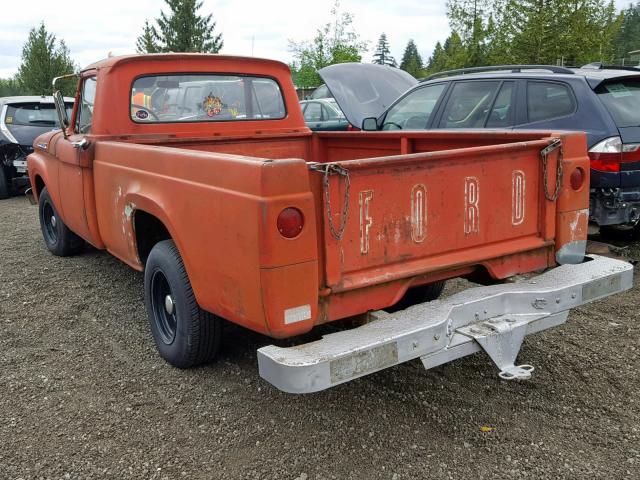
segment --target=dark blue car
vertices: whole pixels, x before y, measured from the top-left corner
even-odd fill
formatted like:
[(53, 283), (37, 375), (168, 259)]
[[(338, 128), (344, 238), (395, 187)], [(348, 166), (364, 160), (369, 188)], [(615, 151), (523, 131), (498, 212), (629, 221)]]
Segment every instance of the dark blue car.
[[(12, 193), (28, 186), (29, 182), (26, 157), (33, 151), (33, 143), (36, 137), (48, 131), (60, 129), (54, 104), (53, 97), (37, 96), (0, 97), (0, 199), (5, 199)], [(65, 98), (65, 104), (70, 115), (74, 100), (73, 98)]]
[(573, 69), (550, 66), (505, 66), (445, 72), (416, 84), (389, 105), (379, 105), (376, 113), (368, 100), (366, 108), (358, 104), (354, 91), (365, 91), (372, 82), (370, 73), (358, 76), (356, 64), (328, 66), (323, 77), (349, 121), (365, 130), (486, 128), (552, 130), (577, 130), (586, 132), (591, 161), (590, 220), (601, 227), (621, 229), (635, 227), (640, 223), (640, 70), (632, 68), (610, 68), (595, 64)]

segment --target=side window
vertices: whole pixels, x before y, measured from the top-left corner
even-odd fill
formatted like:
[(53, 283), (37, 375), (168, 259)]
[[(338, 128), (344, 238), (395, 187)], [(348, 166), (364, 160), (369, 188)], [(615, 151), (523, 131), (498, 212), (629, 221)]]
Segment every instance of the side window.
[(569, 87), (565, 84), (549, 82), (529, 81), (527, 84), (527, 104), (528, 120), (530, 123), (544, 120), (548, 120), (572, 114), (576, 108), (575, 99)]
[(336, 118), (337, 114), (330, 109), (324, 105), (322, 105), (322, 118), (325, 120), (332, 120)]
[(322, 121), (322, 117), (321, 104), (315, 102), (311, 102), (313, 103), (308, 103), (304, 113), (304, 118), (306, 122), (317, 122)]
[(504, 82), (493, 105), (492, 109), (486, 124), (486, 128), (496, 128), (507, 127), (513, 125), (513, 102), (515, 86), (515, 82)]
[(486, 121), (495, 95), (500, 85), (500, 81), (468, 81), (466, 82), (457, 82), (454, 86), (446, 105), (441, 119), (439, 125), (440, 128), (480, 128), (484, 127)]
[(403, 98), (390, 109), (385, 118), (382, 128), (383, 130), (404, 129), (425, 129), (429, 120), (438, 101), (446, 87), (447, 83), (440, 83), (418, 88)]
[(94, 106), (96, 90), (96, 85), (97, 81), (95, 76), (85, 79), (83, 84), (79, 109), (76, 122), (76, 133), (90, 133), (91, 131), (93, 110)]

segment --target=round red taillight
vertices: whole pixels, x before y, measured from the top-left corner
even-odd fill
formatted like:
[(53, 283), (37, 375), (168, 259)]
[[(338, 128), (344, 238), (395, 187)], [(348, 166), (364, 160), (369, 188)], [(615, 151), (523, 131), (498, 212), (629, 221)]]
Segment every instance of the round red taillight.
[(583, 168), (578, 167), (573, 170), (570, 176), (570, 184), (573, 189), (577, 191), (581, 188), (584, 182), (585, 178), (585, 174)]
[(301, 211), (293, 207), (288, 207), (281, 211), (277, 219), (277, 228), (281, 235), (286, 238), (293, 238), (299, 235), (304, 226), (304, 217)]

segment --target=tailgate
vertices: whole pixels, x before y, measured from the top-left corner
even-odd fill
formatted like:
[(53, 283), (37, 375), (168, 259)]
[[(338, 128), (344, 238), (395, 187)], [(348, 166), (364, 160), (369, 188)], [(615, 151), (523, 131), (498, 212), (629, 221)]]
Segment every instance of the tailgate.
[[(555, 223), (555, 203), (546, 200), (542, 183), (543, 171), (540, 153), (552, 140), (546, 139), (471, 148), (336, 162), (329, 164), (312, 164), (319, 212), (318, 217), (323, 219), (325, 284), (337, 292), (453, 268), (479, 264), (488, 259), (503, 258), (507, 255), (539, 249), (548, 249), (553, 243)], [(550, 157), (548, 186), (552, 194), (555, 186), (555, 157)], [(545, 267), (549, 255), (543, 252)]]

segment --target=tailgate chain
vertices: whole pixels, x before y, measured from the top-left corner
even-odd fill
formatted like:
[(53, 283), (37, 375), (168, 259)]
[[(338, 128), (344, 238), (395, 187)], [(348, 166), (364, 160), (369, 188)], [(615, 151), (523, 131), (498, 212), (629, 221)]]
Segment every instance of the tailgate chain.
[[(323, 184), (325, 196), (325, 201), (329, 227), (332, 236), (337, 240), (342, 240), (345, 230), (349, 214), (349, 204), (350, 180), (349, 171), (338, 164), (334, 163), (328, 163), (326, 164), (316, 164), (311, 166), (312, 169), (323, 173)], [(331, 202), (329, 184), (329, 178), (332, 173), (345, 177), (345, 192), (343, 202), (343, 208), (339, 228), (336, 229), (333, 219), (333, 214), (331, 206)]]
[[(563, 157), (563, 148), (561, 139), (555, 139), (548, 146), (541, 150), (540, 154), (542, 159), (543, 169), (543, 179), (545, 196), (548, 201), (555, 202), (559, 195), (561, 189), (563, 176), (563, 167), (562, 163)], [(548, 155), (557, 149), (559, 149), (556, 172), (556, 183), (553, 195), (550, 194), (548, 188)]]

